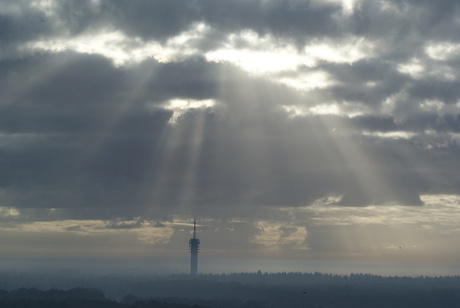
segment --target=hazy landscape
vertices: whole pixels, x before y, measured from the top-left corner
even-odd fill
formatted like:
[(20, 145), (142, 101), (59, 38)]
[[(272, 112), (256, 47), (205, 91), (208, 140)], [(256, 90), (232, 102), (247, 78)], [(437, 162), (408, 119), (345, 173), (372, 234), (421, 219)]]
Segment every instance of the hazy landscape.
[(0, 303), (2, 307), (169, 307), (211, 307), (222, 308), (255, 307), (423, 307), (454, 307), (460, 299), (460, 277), (386, 277), (364, 274), (339, 275), (315, 273), (242, 273), (228, 274), (151, 276), (122, 276), (115, 274), (100, 276), (87, 274), (83, 275), (73, 272), (40, 273), (2, 272), (0, 283)]
[(460, 0), (0, 0), (0, 307), (453, 307), (459, 303), (460, 245)]

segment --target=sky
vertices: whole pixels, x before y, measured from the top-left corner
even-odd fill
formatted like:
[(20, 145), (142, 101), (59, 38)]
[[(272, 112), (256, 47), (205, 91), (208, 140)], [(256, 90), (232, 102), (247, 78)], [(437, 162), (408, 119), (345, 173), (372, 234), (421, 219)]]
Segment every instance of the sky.
[(88, 263), (92, 260), (140, 261), (166, 271), (188, 272), (188, 240), (192, 234), (193, 218), (197, 218), (201, 249), (199, 263), (200, 272), (239, 271), (361, 271), (389, 274), (460, 274), (460, 69), (460, 3), (456, 0), (96, 0), (0, 0), (0, 267), (53, 260)]

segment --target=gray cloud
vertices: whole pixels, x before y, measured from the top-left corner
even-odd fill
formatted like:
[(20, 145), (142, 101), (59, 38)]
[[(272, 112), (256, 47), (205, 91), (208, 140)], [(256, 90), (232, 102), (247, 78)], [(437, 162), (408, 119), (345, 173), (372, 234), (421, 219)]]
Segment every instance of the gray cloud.
[(385, 99), (402, 90), (406, 84), (410, 83), (411, 79), (397, 71), (394, 65), (377, 59), (374, 61), (362, 60), (352, 64), (326, 64), (319, 67), (330, 73), (336, 80), (340, 80), (340, 84), (330, 88), (332, 99), (337, 100), (342, 100), (355, 102), (359, 102), (367, 106), (371, 106), (378, 109), (383, 102), (384, 104)]
[[(397, 202), (410, 205), (421, 204), (420, 194), (427, 191), (442, 192), (456, 190), (458, 180), (449, 167), (457, 165), (456, 142), (449, 133), (458, 132), (457, 111), (426, 111), (420, 106), (426, 100), (438, 100), (447, 105), (455, 105), (459, 98), (457, 77), (447, 80), (431, 75), (417, 78), (401, 71), (400, 66), (417, 56), (428, 68), (451, 67), (458, 64), (453, 60), (432, 60), (423, 52), (426, 42), (458, 41), (458, 35), (447, 29), (459, 27), (452, 21), (459, 8), (455, 1), (447, 1), (438, 6), (426, 1), (387, 2), (388, 10), (371, 1), (358, 2), (354, 12), (347, 16), (337, 4), (320, 5), (313, 1), (135, 1), (60, 1), (50, 8), (42, 9), (19, 2), (2, 15), (2, 36), (9, 45), (18, 49), (29, 41), (48, 38), (69, 38), (111, 29), (148, 41), (157, 40), (164, 43), (199, 21), (211, 27), (210, 35), (195, 44), (204, 52), (220, 45), (228, 34), (248, 30), (295, 42), (297, 47), (315, 40), (357, 36), (376, 43), (376, 53), (351, 64), (323, 60), (315, 68), (326, 72), (338, 83), (305, 94), (262, 75), (252, 75), (232, 64), (207, 61), (205, 56), (194, 55), (166, 63), (151, 59), (117, 68), (106, 57), (67, 51), (38, 53), (7, 57), (0, 62), (0, 127), (2, 134), (0, 183), (8, 206), (65, 208), (74, 217), (115, 217), (160, 216), (183, 211), (207, 211), (211, 208), (234, 208), (246, 215), (256, 215), (262, 206), (298, 206), (308, 204), (328, 194), (343, 194), (343, 205), (367, 205), (373, 203)], [(366, 109), (362, 115), (307, 115), (292, 118), (283, 108), (287, 105), (310, 107), (332, 101), (342, 108)], [(170, 124), (174, 112), (164, 106), (171, 99), (198, 100), (216, 100), (216, 106), (188, 109), (174, 126)], [(361, 135), (363, 131), (370, 133), (409, 132), (418, 136), (401, 140)], [(436, 138), (425, 135), (427, 129), (441, 133)], [(389, 99), (394, 101), (391, 111), (384, 111)], [(447, 179), (437, 183), (432, 173)], [(448, 162), (437, 163), (439, 156)]]
[[(142, 63), (158, 71), (139, 91), (126, 98), (130, 82), (126, 76), (136, 76), (137, 69), (115, 69), (103, 58), (90, 56), (68, 55), (68, 62), (52, 77), (15, 96), (16, 102), (2, 106), (2, 129), (18, 137), (10, 139), (10, 145), (2, 147), (3, 165), (2, 181), (4, 189), (11, 194), (10, 205), (22, 207), (53, 207), (76, 208), (73, 215), (95, 215), (99, 217), (134, 216), (151, 211), (156, 215), (178, 210), (183, 206), (199, 207), (230, 206), (266, 206), (305, 205), (329, 193), (344, 193), (343, 203), (349, 205), (364, 205), (378, 201), (397, 201), (409, 204), (421, 203), (418, 194), (426, 189), (411, 166), (398, 153), (406, 147), (415, 151), (417, 146), (409, 142), (399, 144), (393, 141), (365, 142), (359, 150), (371, 158), (373, 166), (367, 166), (390, 187), (366, 191), (358, 181), (352, 181), (363, 171), (351, 166), (336, 147), (347, 139), (331, 136), (327, 120), (316, 117), (291, 119), (277, 107), (287, 99), (291, 101), (301, 99), (286, 88), (261, 80), (250, 78), (230, 67), (195, 60), (174, 64)], [(173, 97), (196, 99), (216, 98), (224, 105), (215, 109), (198, 109), (187, 112), (175, 126), (168, 126), (171, 111), (149, 107), (148, 97), (156, 104)], [(362, 116), (351, 121), (374, 131), (394, 130), (395, 122), (382, 117), (382, 130), (374, 119), (367, 124)], [(223, 81), (216, 77), (221, 69), (229, 73)], [(345, 123), (350, 120), (335, 117), (334, 122)], [(238, 91), (242, 84), (247, 91)], [(49, 61), (49, 54), (41, 60)], [(195, 151), (200, 155), (193, 159)]]

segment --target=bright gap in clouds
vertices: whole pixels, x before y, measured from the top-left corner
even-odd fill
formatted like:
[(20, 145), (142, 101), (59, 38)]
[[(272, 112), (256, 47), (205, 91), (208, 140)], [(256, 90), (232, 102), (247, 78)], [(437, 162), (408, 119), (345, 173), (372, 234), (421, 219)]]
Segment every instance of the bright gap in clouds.
[[(204, 40), (211, 30), (208, 25), (201, 23), (195, 23), (187, 30), (163, 43), (155, 41), (145, 41), (136, 37), (130, 37), (118, 31), (83, 34), (70, 40), (66, 38), (44, 39), (30, 42), (22, 46), (22, 51), (29, 52), (40, 50), (51, 52), (75, 51), (80, 53), (93, 54), (99, 54), (112, 60), (115, 66), (121, 66), (138, 63), (148, 58), (152, 58), (160, 62), (171, 62), (180, 61), (192, 56), (203, 55), (210, 62), (228, 62), (252, 74), (261, 75), (275, 82), (282, 83), (299, 90), (308, 91), (312, 89), (328, 87), (334, 83), (330, 75), (324, 71), (319, 71), (314, 69), (319, 61), (351, 64), (356, 61), (373, 56), (374, 45), (369, 41), (352, 37), (345, 37), (340, 42), (328, 40), (317, 40), (312, 42), (300, 49), (290, 42), (278, 40), (268, 35), (263, 36), (248, 30), (228, 35), (220, 48), (203, 53), (194, 47), (200, 40)], [(309, 68), (311, 72), (298, 72), (299, 68)]]
[(307, 234), (308, 236), (307, 228), (303, 226), (296, 226), (283, 223), (268, 221), (258, 221), (254, 223), (259, 231), (255, 236), (252, 241), (263, 246), (268, 251), (280, 251), (284, 248), (299, 250), (308, 250), (307, 241)]
[(356, 8), (358, 1), (356, 0), (312, 0), (310, 4), (318, 6), (325, 5), (332, 5), (341, 6), (342, 8), (342, 14), (347, 15), (349, 15), (353, 13), (353, 12)]
[[(369, 41), (360, 38), (348, 37), (344, 38), (340, 41), (324, 40), (316, 40), (300, 49), (296, 48), (293, 44), (288, 41), (280, 41), (267, 35), (263, 36), (251, 31), (245, 31), (229, 35), (226, 39), (223, 48), (212, 51), (206, 53), (206, 58), (210, 61), (226, 61), (237, 65), (249, 72), (257, 74), (267, 74), (284, 71), (296, 71), (300, 66), (315, 67), (319, 61), (324, 61), (336, 63), (346, 63), (350, 64), (364, 58), (371, 57), (374, 51), (375, 45)], [(242, 45), (246, 47), (238, 47)]]
[(188, 99), (190, 100), (180, 99), (173, 99), (161, 105), (165, 110), (170, 110), (174, 113), (169, 120), (169, 124), (177, 124), (177, 122), (183, 114), (192, 109), (203, 109), (213, 107), (216, 105), (216, 101), (212, 99), (204, 100), (196, 100)]
[(321, 105), (316, 105), (312, 107), (307, 107), (299, 105), (286, 105), (282, 106), (284, 110), (291, 118), (298, 117), (302, 117), (310, 115), (340, 115), (340, 107), (336, 104), (319, 104)]
[(309, 91), (315, 89), (321, 89), (329, 87), (335, 84), (333, 80), (331, 75), (326, 72), (322, 71), (317, 71), (313, 70), (312, 72), (306, 73), (295, 74), (294, 76), (282, 77), (284, 76), (277, 76), (271, 79), (277, 81), (290, 87), (298, 90), (305, 91)]
[(418, 57), (414, 57), (405, 63), (401, 63), (397, 65), (398, 72), (408, 75), (417, 80), (421, 80), (428, 77), (432, 77), (441, 80), (453, 81), (457, 79), (457, 70), (449, 64), (443, 63), (453, 57), (453, 54), (459, 50), (459, 46), (451, 45), (446, 51), (438, 47), (440, 46), (429, 45), (425, 50), (428, 56), (433, 60), (434, 64), (426, 61), (425, 59)]
[(171, 62), (178, 61), (191, 56), (200, 54), (199, 50), (192, 47), (194, 42), (205, 37), (210, 27), (201, 23), (192, 25), (190, 29), (176, 36), (169, 39), (164, 43), (153, 41), (144, 42), (140, 37), (130, 37), (119, 31), (105, 32), (107, 31), (101, 31), (97, 33), (85, 34), (75, 37), (71, 41), (66, 37), (48, 40), (39, 40), (25, 44), (22, 48), (23, 51), (29, 51), (33, 52), (39, 50), (53, 52), (74, 51), (87, 54), (98, 54), (103, 56), (112, 60), (115, 66), (122, 66), (141, 62), (149, 58), (152, 58), (160, 62)]
[[(20, 211), (17, 209), (13, 207), (0, 206), (0, 217), (5, 218), (15, 217), (19, 217), (20, 215)], [(1, 196), (1, 192), (0, 190), (0, 194)]]
[(416, 133), (412, 132), (401, 131), (387, 132), (379, 132), (363, 131), (362, 134), (368, 136), (376, 137), (380, 138), (397, 139), (410, 139), (417, 135)]
[(456, 44), (449, 42), (430, 42), (425, 45), (425, 52), (432, 58), (436, 60), (444, 61), (449, 60), (455, 57), (457, 57), (460, 52), (460, 44)]
[[(292, 118), (296, 117), (300, 117), (320, 115), (338, 115), (336, 116), (345, 115), (350, 118), (351, 118), (365, 114), (365, 112), (360, 107), (358, 103), (356, 106), (349, 106), (350, 104), (331, 102), (332, 103), (327, 103), (319, 104), (311, 106), (297, 105), (283, 105), (281, 106), (288, 115)], [(343, 110), (345, 109), (341, 107), (346, 107), (349, 109)]]
[(311, 66), (315, 64), (314, 59), (310, 58), (298, 53), (295, 47), (287, 42), (278, 42), (268, 35), (261, 36), (252, 31), (242, 31), (244, 32), (231, 34), (226, 38), (222, 48), (212, 51), (206, 53), (206, 57), (208, 61), (222, 62), (221, 61), (229, 62), (243, 68), (247, 71), (255, 73), (270, 73), (288, 70), (294, 70), (300, 65)]

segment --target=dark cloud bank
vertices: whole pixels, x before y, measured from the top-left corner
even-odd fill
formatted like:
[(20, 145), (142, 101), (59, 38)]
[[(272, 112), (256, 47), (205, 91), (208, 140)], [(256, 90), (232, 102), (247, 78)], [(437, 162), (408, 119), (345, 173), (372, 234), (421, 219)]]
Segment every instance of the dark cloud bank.
[[(253, 215), (265, 207), (307, 205), (319, 198), (333, 194), (343, 195), (340, 204), (354, 206), (392, 202), (408, 205), (421, 205), (420, 193), (460, 193), (458, 132), (460, 128), (456, 106), (459, 102), (458, 56), (436, 62), (422, 52), (427, 41), (459, 43), (459, 5), (457, 1), (386, 1), (400, 13), (385, 12), (373, 1), (363, 1), (351, 15), (343, 15), (341, 7), (333, 4), (320, 5), (313, 1), (166, 1), (99, 1), (58, 1), (50, 16), (20, 0), (15, 6), (6, 1), (0, 2), (6, 10), (0, 13), (0, 34), (5, 54), (0, 61), (0, 192), (2, 205), (23, 208), (59, 208), (65, 217), (156, 217), (176, 213), (227, 213)], [(71, 51), (29, 53), (21, 49), (27, 42), (54, 37), (73, 39), (76, 35), (114, 28), (130, 36), (163, 41), (186, 30), (195, 22), (204, 22), (212, 28), (209, 38), (200, 42), (203, 52), (221, 45), (225, 34), (249, 30), (301, 46), (319, 38), (335, 39), (352, 34), (375, 42), (379, 46), (378, 55), (350, 64), (324, 62), (317, 65), (340, 83), (305, 94), (260, 76), (251, 75), (231, 64), (211, 62), (199, 54), (167, 64), (148, 59), (136, 64), (116, 67), (102, 55), (79, 54)], [(352, 118), (344, 114), (291, 117), (282, 105), (311, 106), (320, 104), (321, 100), (361, 106), (363, 114)], [(454, 76), (448, 80), (432, 74), (417, 78), (399, 71), (397, 66), (415, 57), (433, 67), (453, 68)], [(188, 109), (175, 124), (171, 124), (172, 111), (164, 107), (169, 99), (216, 100), (214, 107)], [(445, 103), (445, 111), (422, 109), (422, 105), (427, 99)], [(412, 134), (410, 138), (386, 138), (381, 135), (397, 132)], [(393, 109), (384, 113), (383, 106), (391, 97)], [(377, 85), (370, 89), (363, 85), (370, 80)]]

